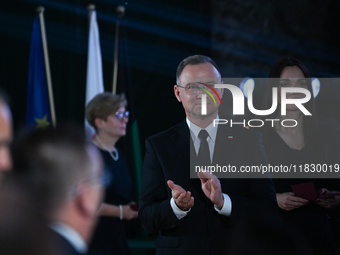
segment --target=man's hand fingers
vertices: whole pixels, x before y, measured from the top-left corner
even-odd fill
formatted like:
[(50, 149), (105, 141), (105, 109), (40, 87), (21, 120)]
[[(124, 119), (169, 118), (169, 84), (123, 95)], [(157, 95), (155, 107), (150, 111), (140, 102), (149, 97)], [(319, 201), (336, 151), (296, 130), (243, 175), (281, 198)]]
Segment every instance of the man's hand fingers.
[(204, 173), (199, 171), (197, 174), (200, 179), (205, 178), (203, 174)]
[(199, 172), (197, 173), (199, 178), (202, 179), (204, 178), (209, 179), (213, 179), (217, 178), (216, 176), (208, 172)]
[(191, 192), (189, 191), (188, 190), (183, 198), (183, 202), (188, 203), (189, 203), (191, 195)]
[(173, 181), (169, 180), (168, 179), (167, 183), (169, 187), (171, 190), (172, 196), (174, 199), (178, 199), (178, 197), (184, 192), (182, 192), (176, 187), (181, 187), (175, 184), (174, 183)]
[(191, 195), (191, 191), (190, 193), (189, 191), (185, 193), (181, 193), (179, 197), (178, 196), (177, 201), (183, 202), (184, 203), (188, 203), (190, 199)]
[(216, 178), (212, 179), (210, 181), (212, 187), (216, 190), (220, 188), (219, 180)]
[(173, 190), (174, 188), (174, 182), (170, 180), (168, 180), (167, 183), (170, 189)]
[(186, 196), (186, 193), (181, 193), (177, 199), (179, 201), (183, 201)]
[(190, 209), (194, 204), (194, 197), (193, 198), (192, 196), (187, 204), (187, 205)]
[(168, 179), (167, 183), (169, 187), (172, 191), (175, 191), (181, 193), (186, 192), (181, 186), (174, 183), (173, 181), (169, 180)]
[(187, 191), (189, 192), (182, 193), (179, 195), (177, 199), (175, 199), (175, 202), (179, 208), (186, 211), (194, 205), (194, 199), (195, 198), (191, 197), (191, 192)]
[(202, 185), (206, 183), (208, 180), (205, 178), (200, 178), (201, 183)]

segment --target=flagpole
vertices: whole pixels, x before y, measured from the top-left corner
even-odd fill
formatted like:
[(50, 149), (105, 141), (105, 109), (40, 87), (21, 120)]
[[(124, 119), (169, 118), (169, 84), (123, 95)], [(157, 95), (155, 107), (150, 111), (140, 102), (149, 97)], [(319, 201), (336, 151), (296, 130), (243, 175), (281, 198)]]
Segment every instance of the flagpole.
[[(86, 85), (85, 102), (85, 106), (98, 94), (104, 92), (103, 75), (102, 64), (102, 57), (101, 52), (99, 30), (97, 20), (97, 15), (94, 4), (88, 5), (89, 15), (89, 21), (88, 44), (87, 69), (86, 76)], [(95, 131), (87, 121), (85, 116), (84, 123), (85, 121), (85, 129), (86, 139), (88, 140), (92, 138)]]
[(52, 85), (51, 75), (49, 61), (47, 43), (45, 29), (44, 16), (43, 11), (44, 13), (44, 7), (41, 6), (37, 8), (37, 11), (39, 15), (40, 24), (41, 28), (41, 32), (43, 49), (45, 66), (47, 83), (49, 99), (51, 115), (51, 119), (52, 125), (55, 129), (56, 125), (56, 121), (54, 103)]
[(113, 77), (113, 84), (112, 93), (115, 94), (116, 94), (117, 85), (118, 69), (118, 59), (119, 41), (119, 36), (120, 18), (123, 17), (125, 14), (125, 7), (123, 6), (118, 6), (116, 10), (118, 17), (116, 25), (115, 43), (114, 58)]
[(89, 24), (90, 26), (91, 18), (92, 14), (95, 9), (95, 5), (94, 4), (90, 4), (88, 5), (89, 15)]

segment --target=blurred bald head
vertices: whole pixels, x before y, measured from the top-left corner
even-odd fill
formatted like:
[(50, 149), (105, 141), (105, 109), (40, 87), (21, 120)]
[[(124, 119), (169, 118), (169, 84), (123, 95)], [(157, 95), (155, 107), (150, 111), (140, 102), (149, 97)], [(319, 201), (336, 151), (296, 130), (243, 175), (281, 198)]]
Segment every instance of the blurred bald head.
[(12, 146), (13, 166), (13, 172), (14, 176), (22, 180), (32, 192), (39, 202), (39, 209), (50, 222), (58, 222), (68, 225), (76, 231), (84, 238), (85, 242), (89, 243), (97, 218), (97, 211), (102, 199), (102, 190), (101, 177), (103, 165), (102, 159), (100, 154), (94, 145), (86, 143), (84, 135), (80, 127), (69, 124), (69, 125), (60, 125), (55, 129), (37, 129), (18, 137)]
[(53, 129), (37, 129), (21, 136), (14, 142), (12, 151), (13, 159), (13, 168), (16, 175), (23, 177), (26, 181), (40, 198), (42, 209), (48, 214), (59, 210), (68, 200), (72, 200), (79, 192), (79, 184), (94, 179), (98, 179), (101, 173), (102, 162), (98, 151), (85, 141), (84, 137), (79, 127), (72, 125), (64, 126)]

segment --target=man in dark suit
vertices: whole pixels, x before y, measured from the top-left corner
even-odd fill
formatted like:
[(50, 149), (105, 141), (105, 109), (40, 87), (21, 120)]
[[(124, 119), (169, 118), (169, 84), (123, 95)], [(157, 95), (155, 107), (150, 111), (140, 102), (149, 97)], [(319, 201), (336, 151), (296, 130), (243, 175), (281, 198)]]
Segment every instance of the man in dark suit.
[[(221, 83), (221, 76), (217, 66), (209, 57), (197, 55), (184, 59), (177, 68), (177, 83), (174, 87), (174, 92), (178, 101), (182, 103), (187, 117), (185, 121), (165, 131), (146, 139), (146, 153), (144, 162), (139, 217), (144, 227), (150, 232), (160, 232), (156, 242), (157, 250), (156, 254), (221, 254), (227, 251), (234, 238), (243, 238), (232, 234), (239, 225), (253, 219), (258, 221), (263, 220), (274, 211), (276, 201), (274, 189), (270, 179), (232, 179), (227, 177), (220, 180), (215, 176), (206, 172), (199, 173), (200, 179), (190, 179), (190, 170), (196, 164), (201, 165), (232, 165), (238, 168), (242, 165), (254, 165), (267, 164), (266, 157), (259, 133), (242, 128), (232, 128), (224, 126), (213, 126), (213, 120), (218, 118), (219, 103), (215, 104), (208, 96), (205, 116), (201, 114), (201, 98), (202, 94), (200, 84), (216, 84)], [(223, 89), (216, 89), (218, 95), (222, 97)]]
[(38, 215), (35, 205), (35, 197), (30, 195), (30, 190), (26, 189), (24, 185), (9, 174), (1, 184), (0, 187), (0, 254), (9, 255), (16, 255), (20, 254), (31, 255), (62, 255), (52, 240), (51, 232), (48, 228), (44, 219), (39, 213)]
[(84, 137), (78, 128), (69, 125), (55, 129), (37, 129), (18, 139), (13, 146), (13, 172), (32, 193), (39, 202), (39, 210), (48, 220), (52, 235), (56, 244), (60, 249), (62, 254), (66, 255), (81, 254), (85, 253), (93, 231), (97, 216), (97, 212), (102, 196), (102, 192), (101, 175), (103, 166), (101, 156), (94, 146), (86, 143)]

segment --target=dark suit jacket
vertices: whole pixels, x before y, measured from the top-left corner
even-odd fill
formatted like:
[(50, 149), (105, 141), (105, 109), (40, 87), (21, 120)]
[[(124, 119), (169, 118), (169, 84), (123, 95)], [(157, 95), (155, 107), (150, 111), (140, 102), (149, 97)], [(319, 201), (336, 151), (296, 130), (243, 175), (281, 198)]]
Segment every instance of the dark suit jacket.
[(58, 233), (53, 230), (51, 230), (52, 232), (53, 239), (55, 243), (57, 248), (60, 252), (60, 254), (65, 255), (81, 255), (81, 254), (77, 252), (74, 248), (69, 242), (69, 241), (62, 236)]
[[(250, 219), (262, 220), (275, 210), (276, 200), (273, 185), (270, 179), (220, 179), (222, 192), (230, 196), (232, 203), (232, 211), (230, 216), (222, 216), (216, 212), (211, 201), (207, 199), (202, 190), (199, 179), (190, 179), (190, 147), (192, 143), (189, 129), (185, 121), (168, 130), (146, 139), (146, 152), (143, 171), (139, 217), (146, 230), (150, 232), (160, 232), (156, 242), (157, 250), (156, 254), (219, 254), (225, 250), (227, 241), (232, 241), (232, 230), (240, 224)], [(236, 165), (253, 165), (266, 164), (266, 158), (259, 133), (242, 128), (232, 128), (221, 125), (218, 130), (215, 148), (219, 148), (217, 153), (223, 153), (225, 161), (218, 163)], [(188, 215), (179, 220), (173, 212), (170, 203), (171, 191), (167, 184), (167, 180), (171, 180), (185, 189), (191, 192), (195, 203)], [(217, 163), (214, 154), (213, 164)], [(233, 139), (228, 139), (229, 135), (233, 135)]]

